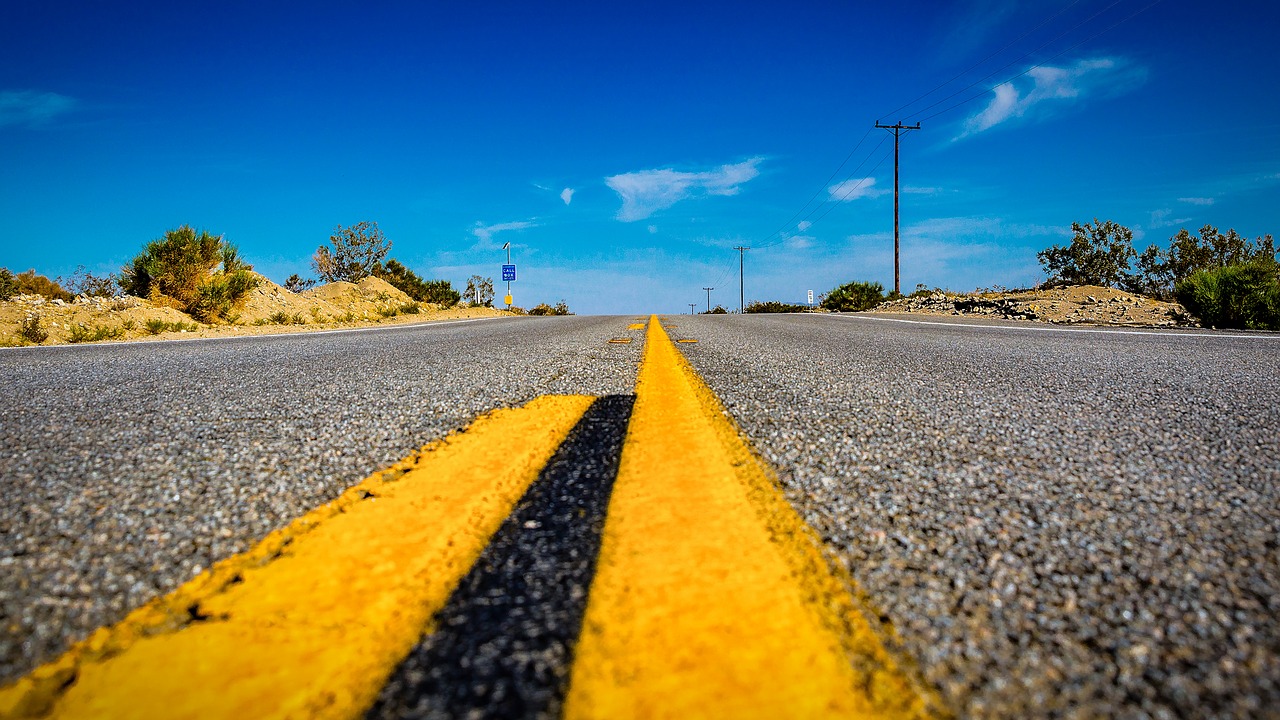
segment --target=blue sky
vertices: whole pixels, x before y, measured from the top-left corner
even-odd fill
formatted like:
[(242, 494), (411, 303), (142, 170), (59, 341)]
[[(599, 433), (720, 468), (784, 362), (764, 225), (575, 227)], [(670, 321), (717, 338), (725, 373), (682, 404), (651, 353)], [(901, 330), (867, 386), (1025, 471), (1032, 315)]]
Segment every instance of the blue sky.
[(473, 273), (499, 277), (503, 242), (512, 242), (521, 278), (513, 288), (517, 305), (564, 300), (583, 313), (686, 312), (713, 285), (712, 302), (738, 306), (738, 245), (746, 245), (746, 299), (798, 301), (852, 279), (892, 283), (892, 138), (874, 122), (922, 122), (902, 139), (902, 288), (1023, 286), (1041, 279), (1035, 251), (1067, 239), (1071, 222), (1106, 217), (1134, 228), (1139, 247), (1209, 223), (1253, 236), (1280, 230), (1280, 57), (1274, 51), (1280, 11), (1273, 2), (1206, 3), (1177, 0), (1089, 0), (880, 3), (526, 4), (489, 3), (63, 2), (0, 3), (0, 265), (67, 276), (81, 263), (98, 272), (116, 271), (148, 241), (183, 223), (225, 234), (260, 271), (278, 282), (309, 269), (310, 256), (336, 226), (375, 220), (394, 244), (391, 254), (424, 276), (462, 283)]

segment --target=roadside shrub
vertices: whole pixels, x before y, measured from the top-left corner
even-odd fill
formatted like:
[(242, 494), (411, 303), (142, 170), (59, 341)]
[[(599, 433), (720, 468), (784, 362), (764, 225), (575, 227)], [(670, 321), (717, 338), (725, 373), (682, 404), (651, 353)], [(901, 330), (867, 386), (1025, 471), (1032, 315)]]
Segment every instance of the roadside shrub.
[(404, 314), (417, 314), (421, 313), (421, 306), (416, 302), (410, 302), (400, 306), (398, 309), (399, 313)]
[(118, 338), (123, 336), (125, 332), (124, 328), (95, 325), (90, 327), (80, 323), (72, 327), (67, 339), (70, 343), (93, 342)]
[(1111, 220), (1101, 221), (1096, 218), (1092, 223), (1072, 223), (1073, 238), (1069, 246), (1055, 245), (1039, 252), (1037, 256), (1051, 284), (1078, 285), (1093, 285), (1111, 287), (1127, 287), (1132, 281), (1129, 262), (1137, 257), (1132, 245), (1132, 230)]
[(468, 280), (462, 295), (465, 300), (473, 306), (479, 306), (492, 307), (495, 297), (494, 287), (492, 278), (473, 275)]
[(225, 241), (223, 236), (214, 236), (184, 225), (147, 244), (144, 249), (122, 272), (121, 286), (127, 293), (172, 305), (202, 321), (222, 320), (260, 282), (251, 272), (252, 267), (242, 261), (235, 246)]
[(24, 340), (36, 344), (43, 343), (48, 337), (48, 332), (43, 326), (39, 316), (32, 315), (26, 317), (21, 324), (19, 328), (19, 336)]
[(729, 312), (721, 305), (717, 304), (715, 307), (710, 310), (701, 314), (726, 314)]
[(16, 278), (12, 272), (6, 268), (0, 268), (0, 301), (6, 301), (12, 299), (18, 292), (18, 284)]
[(284, 288), (294, 293), (301, 293), (315, 286), (316, 281), (310, 278), (304, 279), (295, 273), (288, 278), (283, 285)]
[(396, 260), (391, 258), (384, 267), (381, 263), (376, 265), (372, 274), (382, 279), (403, 292), (415, 301), (435, 303), (444, 307), (451, 307), (459, 302), (460, 294), (451, 287), (451, 283), (446, 280), (425, 280)]
[(1252, 262), (1196, 272), (1177, 284), (1175, 291), (1177, 300), (1208, 327), (1265, 330), (1280, 330), (1280, 266), (1273, 260), (1256, 260)]
[(183, 330), (193, 331), (198, 329), (198, 325), (185, 323), (180, 321), (171, 322), (156, 318), (145, 320), (144, 327), (147, 333), (151, 335), (155, 335), (165, 332), (179, 332)]
[(562, 300), (553, 306), (546, 303), (541, 303), (527, 311), (527, 315), (538, 316), (566, 316), (572, 314), (569, 310), (566, 302)]
[(837, 287), (821, 297), (820, 307), (827, 310), (841, 312), (858, 312), (871, 309), (885, 301), (883, 293), (883, 286), (877, 282), (859, 282), (855, 281)]
[(39, 295), (49, 299), (68, 301), (74, 300), (74, 296), (57, 283), (45, 276), (37, 274), (33, 268), (16, 276), (17, 288), (17, 294), (34, 295)]
[(1215, 227), (1207, 224), (1199, 230), (1198, 236), (1193, 236), (1184, 228), (1172, 238), (1167, 251), (1156, 245), (1150, 245), (1137, 259), (1138, 270), (1126, 290), (1164, 299), (1172, 298), (1179, 283), (1202, 271), (1260, 261), (1275, 261), (1276, 249), (1272, 236), (1268, 235), (1250, 241), (1231, 228), (1224, 234)]
[(98, 297), (112, 297), (116, 295), (118, 290), (118, 281), (115, 276), (107, 275), (97, 276), (89, 272), (84, 265), (79, 265), (68, 281), (64, 282), (62, 278), (58, 278), (58, 283), (62, 285), (75, 296)]
[(363, 221), (346, 228), (337, 226), (329, 239), (330, 247), (320, 246), (313, 255), (312, 266), (318, 277), (327, 282), (344, 281), (356, 283), (372, 274), (389, 252), (391, 244), (379, 228), (376, 222)]
[(784, 313), (805, 312), (809, 310), (807, 305), (788, 304), (777, 301), (754, 301), (746, 305), (743, 311), (745, 313)]

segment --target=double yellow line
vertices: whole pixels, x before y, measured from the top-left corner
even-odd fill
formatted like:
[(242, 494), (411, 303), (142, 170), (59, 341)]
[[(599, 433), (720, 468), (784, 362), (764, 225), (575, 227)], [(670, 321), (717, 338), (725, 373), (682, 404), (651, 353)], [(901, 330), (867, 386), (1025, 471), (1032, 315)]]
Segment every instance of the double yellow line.
[[(432, 629), (432, 619), (594, 399), (581, 396), (544, 396), (518, 409), (494, 411), (267, 537), (249, 552), (227, 559), (167, 596), (160, 597), (69, 649), (64, 655), (0, 691), (0, 717), (360, 717), (401, 660)], [(564, 705), (565, 717), (924, 717), (938, 714), (940, 705), (886, 652), (872, 627), (856, 609), (853, 582), (824, 559), (820, 543), (782, 496), (768, 466), (755, 455), (655, 317), (648, 323), (645, 352)]]

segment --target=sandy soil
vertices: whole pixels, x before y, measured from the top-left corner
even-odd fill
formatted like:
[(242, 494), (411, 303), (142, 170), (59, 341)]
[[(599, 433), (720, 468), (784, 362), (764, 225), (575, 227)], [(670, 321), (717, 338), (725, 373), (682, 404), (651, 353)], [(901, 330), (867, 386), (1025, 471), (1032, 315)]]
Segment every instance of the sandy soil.
[(992, 317), (1011, 320), (1032, 320), (1051, 323), (1138, 327), (1198, 327), (1198, 323), (1178, 303), (1168, 303), (1110, 288), (1095, 286), (1069, 287), (1015, 292), (960, 295), (937, 292), (925, 297), (906, 298), (881, 304), (872, 311), (879, 313), (915, 313), (929, 315), (968, 315)]
[[(457, 306), (445, 310), (431, 303), (414, 304), (407, 295), (379, 278), (366, 278), (358, 284), (337, 282), (296, 294), (261, 277), (262, 282), (231, 315), (228, 323), (200, 324), (181, 311), (134, 297), (100, 298), (78, 298), (73, 302), (53, 301), (37, 296), (22, 296), (0, 303), (0, 346), (30, 345), (19, 332), (23, 322), (30, 317), (39, 318), (41, 327), (49, 334), (43, 345), (63, 344), (73, 342), (116, 341), (256, 335), (493, 316), (510, 314), (493, 308)], [(418, 313), (405, 312), (416, 306)]]

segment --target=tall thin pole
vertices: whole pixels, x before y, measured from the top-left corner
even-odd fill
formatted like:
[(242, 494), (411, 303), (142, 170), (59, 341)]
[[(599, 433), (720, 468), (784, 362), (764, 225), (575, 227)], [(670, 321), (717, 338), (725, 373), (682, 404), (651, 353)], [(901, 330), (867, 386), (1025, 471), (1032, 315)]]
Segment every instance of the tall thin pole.
[(894, 135), (894, 154), (895, 158), (894, 173), (894, 294), (900, 294), (900, 236), (899, 197), (899, 152), (900, 136), (904, 130), (916, 130), (920, 129), (919, 121), (913, 126), (903, 125), (900, 120), (896, 125), (884, 125), (879, 122), (875, 123), (876, 128), (892, 130)]
[(744, 300), (745, 296), (744, 291), (744, 259), (745, 251), (752, 249), (746, 246), (737, 246), (734, 248), (740, 252), (740, 314), (744, 312), (744, 308), (745, 304)]
[(696, 306), (696, 303), (689, 303), (690, 310), (690, 314), (692, 315), (694, 314), (694, 310)]
[(710, 291), (716, 289), (712, 287), (703, 287), (707, 294), (706, 296), (707, 298), (706, 303), (707, 301), (707, 313), (710, 314), (710, 308), (709, 297)]

